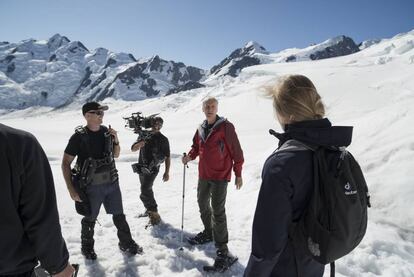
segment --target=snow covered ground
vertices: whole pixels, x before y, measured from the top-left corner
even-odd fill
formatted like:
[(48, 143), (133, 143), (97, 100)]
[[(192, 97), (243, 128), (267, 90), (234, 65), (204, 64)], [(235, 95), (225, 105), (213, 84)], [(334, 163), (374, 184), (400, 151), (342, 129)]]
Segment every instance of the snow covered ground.
[[(203, 119), (201, 100), (208, 95), (219, 98), (219, 114), (228, 118), (235, 126), (245, 154), (245, 163), (243, 171), (244, 185), (240, 191), (236, 190), (233, 184), (229, 185), (226, 209), (227, 214), (231, 252), (239, 257), (239, 261), (226, 273), (218, 276), (242, 276), (250, 252), (251, 240), (251, 226), (260, 184), (261, 169), (266, 157), (276, 148), (277, 140), (268, 134), (268, 128), (280, 129), (274, 117), (271, 101), (260, 96), (263, 87), (271, 83), (280, 75), (292, 73), (304, 74), (314, 81), (327, 106), (328, 116), (335, 125), (354, 125), (354, 136), (350, 150), (359, 161), (365, 173), (371, 194), (373, 207), (369, 211), (369, 224), (367, 234), (359, 246), (349, 255), (337, 262), (337, 276), (414, 276), (414, 210), (411, 205), (414, 200), (414, 109), (414, 30), (373, 45), (356, 54), (326, 60), (268, 64), (245, 68), (237, 79), (225, 78), (210, 81), (208, 87), (160, 98), (156, 98), (135, 102), (112, 100), (105, 101), (110, 107), (103, 121), (118, 130), (121, 143), (121, 157), (117, 160), (125, 212), (135, 239), (144, 249), (144, 255), (133, 257), (126, 257), (118, 251), (116, 233), (111, 218), (102, 208), (95, 231), (96, 249), (99, 259), (95, 262), (86, 262), (80, 252), (80, 216), (75, 213), (74, 206), (67, 192), (60, 169), (60, 163), (64, 148), (75, 127), (84, 123), (79, 107), (70, 106), (63, 109), (33, 108), (0, 115), (0, 123), (27, 130), (35, 134), (47, 153), (54, 175), (63, 232), (71, 255), (71, 262), (81, 264), (79, 276), (203, 276), (202, 266), (213, 262), (215, 251), (213, 244), (177, 251), (180, 245), (183, 166), (180, 161), (181, 154), (188, 151), (197, 126)], [(136, 135), (124, 128), (123, 116), (127, 116), (139, 110), (146, 115), (160, 112), (164, 120), (163, 132), (170, 140), (172, 155), (171, 180), (163, 184), (159, 175), (156, 180), (154, 188), (163, 224), (157, 227), (145, 229), (147, 220), (136, 216), (144, 210), (139, 198), (138, 176), (133, 173), (130, 166), (138, 156), (128, 150)], [(186, 235), (197, 233), (202, 229), (196, 198), (197, 162), (191, 162), (187, 170), (186, 183), (184, 230)], [(327, 269), (325, 276), (330, 276)]]

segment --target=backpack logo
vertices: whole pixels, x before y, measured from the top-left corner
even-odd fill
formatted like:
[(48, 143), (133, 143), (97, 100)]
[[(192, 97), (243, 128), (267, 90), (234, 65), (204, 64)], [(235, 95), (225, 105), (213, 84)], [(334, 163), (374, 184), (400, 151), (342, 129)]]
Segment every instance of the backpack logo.
[(352, 195), (357, 194), (357, 191), (356, 190), (352, 190), (352, 187), (350, 183), (348, 182), (347, 182), (344, 187), (345, 191), (345, 195)]

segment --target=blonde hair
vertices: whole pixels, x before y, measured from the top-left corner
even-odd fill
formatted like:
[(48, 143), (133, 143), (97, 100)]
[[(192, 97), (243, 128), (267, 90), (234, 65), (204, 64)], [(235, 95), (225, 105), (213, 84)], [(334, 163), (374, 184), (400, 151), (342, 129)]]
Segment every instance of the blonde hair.
[(294, 122), (319, 119), (323, 118), (325, 114), (325, 108), (320, 96), (311, 80), (305, 76), (301, 75), (288, 75), (280, 78), (277, 84), (269, 87), (265, 89), (265, 96), (273, 99), (273, 105), (276, 113), (284, 118)]
[(203, 107), (207, 104), (211, 102), (216, 102), (214, 103), (218, 104), (218, 100), (214, 97), (209, 97), (204, 100), (203, 101)]

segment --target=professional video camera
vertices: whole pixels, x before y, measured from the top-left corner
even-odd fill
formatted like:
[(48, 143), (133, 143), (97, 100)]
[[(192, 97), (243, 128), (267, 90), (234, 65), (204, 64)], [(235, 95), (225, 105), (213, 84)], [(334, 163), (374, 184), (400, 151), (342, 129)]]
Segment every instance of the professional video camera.
[(145, 129), (151, 129), (153, 126), (155, 122), (155, 117), (159, 114), (154, 114), (147, 117), (142, 116), (142, 112), (131, 113), (133, 114), (129, 117), (124, 117), (122, 118), (126, 121), (125, 127), (133, 130), (135, 132), (134, 133), (138, 134), (138, 140), (148, 140), (152, 135), (151, 131)]

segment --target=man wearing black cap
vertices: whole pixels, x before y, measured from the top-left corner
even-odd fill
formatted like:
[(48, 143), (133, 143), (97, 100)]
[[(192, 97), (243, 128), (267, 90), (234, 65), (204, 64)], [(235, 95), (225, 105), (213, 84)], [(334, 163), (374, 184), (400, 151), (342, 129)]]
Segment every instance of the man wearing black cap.
[[(85, 215), (82, 220), (81, 241), (81, 250), (86, 259), (96, 259), (97, 257), (94, 251), (94, 241), (93, 236), (95, 223), (102, 203), (107, 213), (113, 215), (113, 221), (118, 230), (119, 246), (121, 250), (133, 255), (142, 253), (142, 248), (135, 243), (131, 236), (130, 229), (123, 212), (122, 198), (119, 186), (117, 170), (115, 166), (114, 158), (119, 158), (120, 150), (119, 142), (116, 131), (109, 126), (109, 128), (102, 125), (104, 111), (108, 110), (108, 106), (103, 106), (96, 102), (89, 102), (82, 106), (83, 115), (87, 123), (84, 127), (80, 126), (76, 128), (75, 132), (70, 139), (65, 151), (62, 162), (62, 170), (67, 187), (71, 197), (75, 201), (78, 213)], [(77, 157), (76, 165), (71, 172), (71, 164), (75, 157)]]
[(165, 182), (169, 180), (170, 159), (170, 148), (168, 139), (160, 131), (163, 124), (163, 119), (160, 117), (154, 117), (150, 138), (146, 140), (138, 140), (130, 147), (133, 152), (140, 150), (138, 161), (138, 172), (141, 185), (141, 193), (140, 198), (146, 209), (144, 215), (149, 217), (151, 225), (156, 225), (160, 223), (161, 219), (157, 209), (157, 205), (152, 188), (156, 177), (158, 174), (161, 164), (165, 162), (165, 171), (163, 175), (163, 181)]

